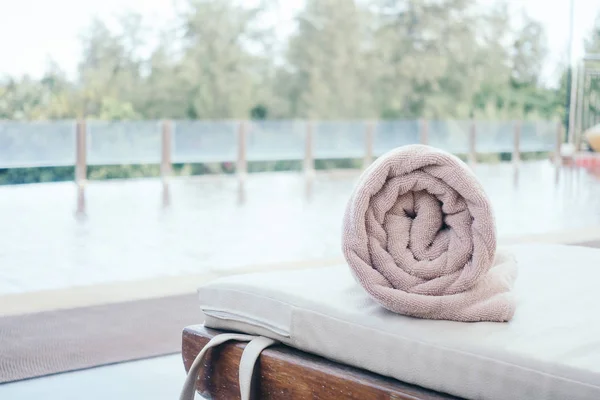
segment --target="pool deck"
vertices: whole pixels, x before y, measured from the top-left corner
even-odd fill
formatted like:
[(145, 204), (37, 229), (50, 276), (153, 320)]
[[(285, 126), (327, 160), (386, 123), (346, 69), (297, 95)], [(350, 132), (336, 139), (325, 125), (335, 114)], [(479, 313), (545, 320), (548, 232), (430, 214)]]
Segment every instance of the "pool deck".
[[(170, 186), (170, 206), (162, 207), (162, 183), (154, 179), (89, 183), (87, 190), (87, 215), (83, 218), (75, 215), (76, 189), (73, 183), (0, 187), (0, 216), (5, 228), (0, 233), (3, 245), (0, 251), (0, 316), (115, 302), (193, 292), (202, 283), (222, 275), (274, 269), (309, 268), (343, 263), (339, 243), (341, 216), (347, 199), (358, 175), (357, 170), (340, 173), (317, 173), (308, 196), (304, 176), (296, 173), (257, 174), (249, 176), (245, 186), (245, 202), (239, 203), (238, 183), (233, 176), (184, 178), (173, 180)], [(531, 242), (562, 243), (600, 242), (600, 181), (580, 170), (561, 170), (557, 176), (549, 162), (523, 164), (516, 180), (512, 165), (478, 165), (475, 170), (487, 190), (496, 212), (500, 244)], [(42, 398), (79, 399), (84, 392), (87, 399), (157, 399), (177, 398), (185, 376), (180, 354), (95, 368), (0, 385), (0, 399), (32, 400)]]
[(180, 353), (173, 355), (111, 365), (94, 368), (4, 384), (0, 384), (0, 399), (7, 400), (34, 400), (45, 399), (68, 400), (79, 400), (84, 398), (88, 400), (129, 400), (134, 399), (155, 400), (169, 400), (178, 398), (185, 379), (185, 371)]

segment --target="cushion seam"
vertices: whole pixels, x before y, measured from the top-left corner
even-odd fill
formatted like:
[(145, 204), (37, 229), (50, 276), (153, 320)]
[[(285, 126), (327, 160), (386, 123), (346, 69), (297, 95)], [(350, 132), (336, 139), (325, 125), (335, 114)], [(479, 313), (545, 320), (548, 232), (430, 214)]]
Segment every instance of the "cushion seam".
[[(528, 367), (502, 360), (496, 359), (491, 357), (449, 347), (432, 344), (419, 340), (409, 339), (403, 336), (391, 334), (391, 333), (379, 330), (363, 325), (349, 322), (339, 318), (330, 316), (317, 311), (297, 307), (298, 310), (306, 311), (335, 320), (343, 322), (349, 325), (353, 325), (372, 331), (380, 332), (387, 336), (398, 337), (408, 342), (412, 342), (421, 344), (459, 354), (468, 355), (477, 358), (488, 360), (493, 362), (515, 367), (515, 368), (529, 371), (551, 377), (561, 380), (581, 384), (593, 388), (600, 389), (600, 386), (590, 383), (583, 382), (569, 378), (538, 370)], [(295, 313), (296, 309), (292, 313), (292, 321), (293, 323)], [(292, 331), (292, 338), (294, 334)]]
[[(381, 332), (386, 335), (393, 336), (403, 339), (404, 341), (417, 343), (429, 346), (450, 352), (472, 356), (478, 358), (513, 366), (516, 368), (536, 372), (549, 377), (553, 377), (562, 380), (588, 386), (594, 388), (600, 389), (598, 385), (583, 382), (546, 372), (533, 369), (506, 361), (497, 359), (463, 350), (454, 349), (450, 347), (440, 345), (416, 339), (411, 339), (401, 335), (393, 335), (387, 332), (375, 329), (374, 328), (348, 321), (307, 308), (298, 306), (291, 303), (272, 298), (272, 297), (237, 289), (217, 288), (216, 290), (220, 290), (240, 293), (274, 301), (280, 304), (286, 305), (292, 308), (291, 314), (290, 338), (296, 342), (294, 328), (294, 316), (299, 310), (306, 311), (334, 320), (343, 322), (350, 325), (358, 326), (373, 331)], [(216, 288), (206, 288), (214, 290)]]

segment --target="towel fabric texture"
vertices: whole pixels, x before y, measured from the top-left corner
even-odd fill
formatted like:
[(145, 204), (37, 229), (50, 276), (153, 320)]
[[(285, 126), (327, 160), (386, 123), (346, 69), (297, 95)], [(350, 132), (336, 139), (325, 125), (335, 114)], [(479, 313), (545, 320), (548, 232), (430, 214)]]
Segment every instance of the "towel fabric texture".
[(469, 167), (457, 157), (438, 149), (423, 145), (409, 145), (392, 150), (376, 160), (361, 176), (347, 205), (343, 223), (343, 253), (355, 277), (368, 293), (385, 308), (396, 313), (422, 318), (451, 320), (468, 322), (487, 321), (503, 322), (511, 319), (516, 308), (511, 289), (516, 278), (516, 261), (510, 253), (497, 249), (495, 220), (490, 202), (481, 185)]

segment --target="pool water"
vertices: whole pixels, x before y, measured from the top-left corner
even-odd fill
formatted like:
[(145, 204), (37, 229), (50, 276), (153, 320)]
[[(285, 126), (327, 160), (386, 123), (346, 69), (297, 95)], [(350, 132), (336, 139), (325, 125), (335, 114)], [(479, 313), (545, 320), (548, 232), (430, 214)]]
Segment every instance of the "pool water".
[[(170, 205), (164, 207), (161, 181), (153, 179), (90, 182), (86, 189), (86, 216), (76, 216), (76, 186), (71, 182), (0, 187), (0, 198), (0, 294), (19, 293), (101, 283), (200, 273), (266, 263), (328, 259), (341, 256), (340, 245), (342, 214), (359, 172), (317, 172), (309, 196), (303, 174), (283, 172), (248, 175), (242, 202), (238, 190), (238, 182), (235, 176), (210, 176), (174, 179), (170, 184)], [(496, 215), (499, 236), (509, 236), (540, 233), (600, 224), (600, 181), (581, 170), (561, 170), (556, 181), (555, 169), (548, 161), (523, 163), (516, 181), (511, 164), (477, 165), (475, 169), (492, 201)]]

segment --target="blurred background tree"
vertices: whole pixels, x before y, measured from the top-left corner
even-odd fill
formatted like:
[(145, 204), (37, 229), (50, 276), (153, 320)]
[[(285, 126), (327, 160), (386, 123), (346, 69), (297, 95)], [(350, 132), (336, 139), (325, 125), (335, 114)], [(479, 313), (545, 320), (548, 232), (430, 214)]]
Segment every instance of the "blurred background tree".
[[(81, 35), (81, 55), (77, 75), (69, 79), (59, 65), (50, 61), (42, 79), (0, 77), (0, 119), (27, 120), (49, 120), (82, 118), (107, 120), (182, 119), (360, 119), (365, 118), (398, 119), (432, 118), (437, 119), (565, 119), (566, 64), (559, 69), (555, 82), (539, 80), (547, 58), (546, 36), (542, 24), (528, 16), (509, 12), (509, 0), (497, 0), (482, 7), (481, 0), (307, 0), (296, 16), (296, 27), (283, 36), (269, 20), (280, 0), (263, 0), (251, 9), (238, 0), (182, 0), (175, 23), (156, 35), (149, 23), (136, 13), (127, 13), (109, 21), (93, 19)], [(585, 42), (586, 51), (600, 53), (600, 16)], [(108, 167), (97, 167), (92, 175), (102, 177), (126, 175), (138, 167), (129, 166), (113, 171)], [(0, 177), (19, 176), (8, 181), (31, 182), (26, 172), (5, 170)], [(136, 173), (146, 173), (148, 169), (138, 168)], [(61, 177), (70, 175), (61, 170)]]
[[(112, 21), (93, 20), (81, 35), (82, 51), (77, 78), (68, 80), (57, 64), (49, 63), (46, 75), (40, 80), (7, 77), (0, 81), (0, 119), (59, 119), (81, 117), (105, 119), (149, 119), (172, 118), (209, 119), (232, 118), (322, 118), (327, 119), (372, 118), (549, 118), (561, 116), (561, 75), (556, 82), (540, 82), (539, 77), (547, 56), (545, 33), (542, 25), (526, 15), (511, 18), (506, 1), (497, 1), (494, 6), (481, 7), (477, 0), (361, 0), (307, 0), (303, 9), (298, 13), (296, 30), (288, 37), (279, 37), (263, 18), (273, 7), (275, 0), (265, 0), (256, 8), (243, 7), (236, 0), (185, 0), (176, 24), (162, 33), (157, 41), (150, 42), (150, 29), (140, 15), (128, 13)], [(586, 49), (596, 51), (600, 46), (600, 27), (586, 41)]]

